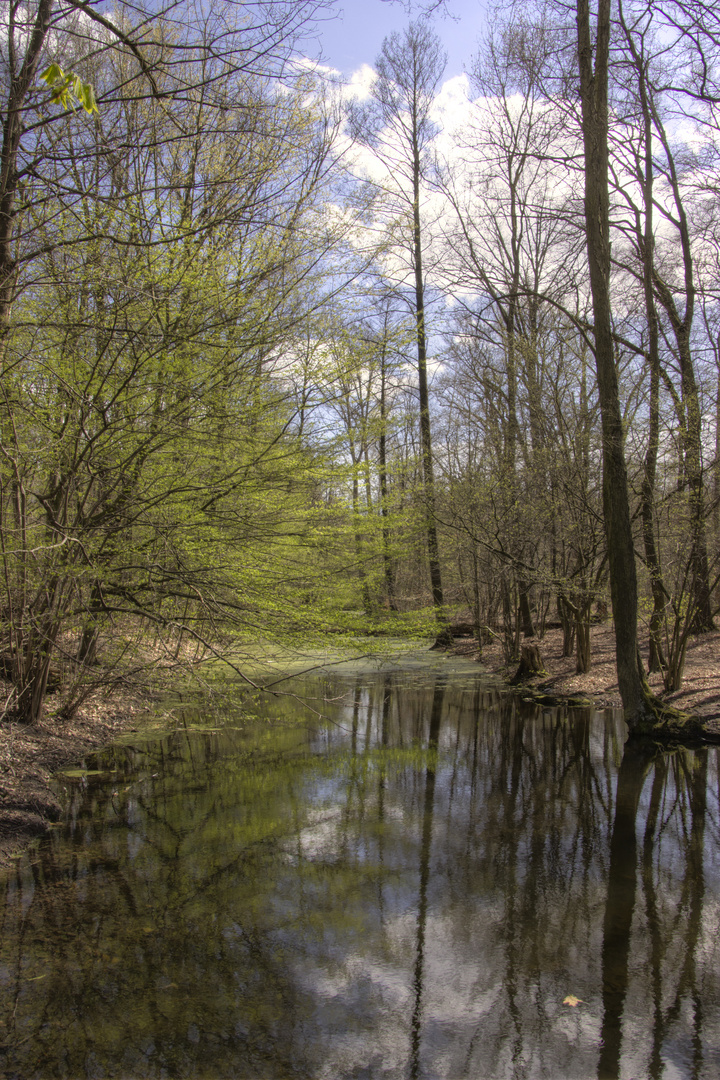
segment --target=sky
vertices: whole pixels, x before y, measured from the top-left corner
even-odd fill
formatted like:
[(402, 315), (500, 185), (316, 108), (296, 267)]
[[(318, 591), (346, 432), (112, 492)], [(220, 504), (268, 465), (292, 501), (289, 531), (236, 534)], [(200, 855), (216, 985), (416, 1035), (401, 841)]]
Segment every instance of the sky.
[[(397, 0), (337, 0), (338, 17), (321, 23), (319, 41), (325, 62), (348, 77), (364, 64), (373, 65), (385, 36), (394, 30), (402, 30), (413, 16), (409, 14), (406, 5)], [(432, 22), (435, 32), (439, 35), (448, 54), (448, 63), (444, 78), (460, 75), (470, 66), (484, 22), (484, 0), (446, 0), (445, 7), (447, 14), (437, 14)]]

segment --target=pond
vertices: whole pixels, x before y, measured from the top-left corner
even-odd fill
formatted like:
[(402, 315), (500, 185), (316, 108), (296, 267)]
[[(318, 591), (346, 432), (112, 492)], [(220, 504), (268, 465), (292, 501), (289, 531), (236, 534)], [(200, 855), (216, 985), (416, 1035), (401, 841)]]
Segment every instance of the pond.
[(0, 954), (0, 1073), (6, 1077), (338, 1078), (713, 1078), (720, 1075), (720, 833), (718, 749), (623, 752), (625, 728), (617, 713), (543, 708), (490, 688), (474, 670), (438, 668), (356, 675), (321, 674), (292, 685), (296, 694), (263, 702), (253, 723), (228, 714), (225, 725), (202, 729), (203, 717), (187, 713), (179, 727), (163, 736), (120, 744), (87, 762), (87, 775), (65, 777), (67, 818), (4, 879)]

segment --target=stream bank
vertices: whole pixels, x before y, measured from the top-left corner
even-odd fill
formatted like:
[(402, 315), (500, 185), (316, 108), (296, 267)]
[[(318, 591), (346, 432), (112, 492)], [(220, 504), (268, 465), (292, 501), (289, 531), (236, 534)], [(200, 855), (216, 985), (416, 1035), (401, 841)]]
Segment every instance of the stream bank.
[[(519, 690), (527, 689), (531, 695), (545, 695), (547, 703), (572, 705), (591, 704), (596, 708), (622, 708), (618, 689), (615, 660), (615, 641), (613, 623), (609, 620), (591, 627), (591, 667), (587, 673), (577, 674), (575, 655), (562, 656), (563, 634), (560, 628), (549, 628), (543, 636), (531, 639), (539, 648), (546, 672), (527, 681)], [(692, 637), (688, 644), (682, 689), (671, 693), (665, 693), (660, 672), (648, 675), (651, 690), (663, 703), (700, 718), (714, 742), (720, 735), (720, 630)], [(457, 639), (453, 646), (453, 654), (476, 660), (483, 668), (510, 684), (517, 670), (518, 663), (505, 664), (501, 640), (499, 636), (479, 650), (474, 639)], [(647, 648), (645, 642), (640, 651), (647, 670)]]
[(9, 720), (0, 723), (0, 868), (7, 867), (16, 856), (57, 821), (61, 813), (61, 807), (52, 783), (53, 777), (61, 770), (75, 765), (88, 754), (110, 743), (121, 735), (148, 725), (152, 714), (153, 702), (137, 693), (125, 691), (89, 704), (70, 720), (49, 717), (34, 725), (25, 725)]

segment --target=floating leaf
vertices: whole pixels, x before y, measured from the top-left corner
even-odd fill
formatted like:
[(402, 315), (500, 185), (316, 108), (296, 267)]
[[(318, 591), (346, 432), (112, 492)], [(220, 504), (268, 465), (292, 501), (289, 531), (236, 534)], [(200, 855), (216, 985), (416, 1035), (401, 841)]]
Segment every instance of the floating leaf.
[(581, 1003), (582, 1003), (583, 999), (579, 999), (574, 995), (570, 994), (564, 998), (563, 1003), (574, 1007)]

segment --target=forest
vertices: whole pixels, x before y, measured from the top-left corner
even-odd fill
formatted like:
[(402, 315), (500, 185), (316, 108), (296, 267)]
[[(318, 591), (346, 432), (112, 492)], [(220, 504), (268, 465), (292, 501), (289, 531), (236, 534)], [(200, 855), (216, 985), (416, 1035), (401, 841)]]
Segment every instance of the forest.
[(362, 636), (448, 636), (453, 621), (470, 621), (479, 644), (500, 635), (508, 663), (551, 622), (562, 623), (565, 651), (589, 670), (591, 620), (614, 616), (618, 640), (618, 675), (627, 717), (643, 710), (635, 641), (649, 643), (649, 661), (669, 691), (680, 688), (688, 640), (715, 627), (720, 542), (720, 15), (705, 0), (609, 0), (502, 5), (461, 80), (444, 81), (444, 51), (427, 13), (385, 39), (367, 84), (346, 86), (323, 63), (314, 33), (333, 8), (321, 0), (206, 3), (202, 0), (8, 0), (0, 14), (0, 666), (5, 685), (2, 713), (31, 723), (48, 712), (69, 718), (94, 692), (221, 657), (236, 659), (249, 641), (320, 643)]

